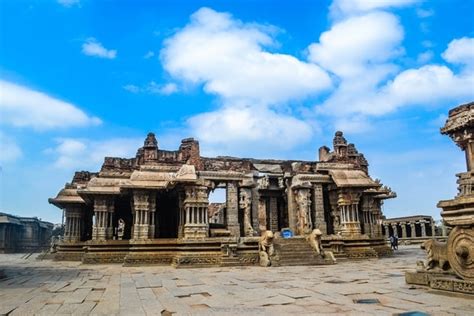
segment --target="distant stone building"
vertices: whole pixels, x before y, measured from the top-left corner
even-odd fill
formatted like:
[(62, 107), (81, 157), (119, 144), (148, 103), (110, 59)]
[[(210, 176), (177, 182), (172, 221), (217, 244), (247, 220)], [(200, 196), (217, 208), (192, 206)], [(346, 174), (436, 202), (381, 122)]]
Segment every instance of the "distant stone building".
[(437, 228), (435, 222), (431, 216), (427, 215), (413, 215), (411, 216), (394, 218), (384, 219), (382, 223), (382, 231), (385, 237), (388, 238), (394, 235), (400, 238), (400, 242), (413, 243), (420, 243), (424, 241), (428, 238), (447, 236), (446, 226), (441, 226), (437, 235)]
[(41, 250), (45, 248), (49, 247), (52, 230), (54, 226), (52, 223), (42, 221), (35, 217), (20, 217), (0, 212), (0, 253), (21, 252), (32, 252)]
[[(200, 155), (199, 143), (192, 138), (184, 139), (177, 151), (160, 150), (154, 133), (147, 134), (143, 147), (139, 148), (135, 157), (130, 159), (106, 157), (100, 172), (76, 172), (72, 180), (49, 202), (65, 210), (65, 230), (64, 243), (58, 247), (58, 259), (75, 259), (87, 262), (164, 263), (183, 262), (189, 264), (197, 263), (216, 265), (232, 262), (236, 264), (251, 264), (258, 260), (257, 237), (267, 230), (278, 232), (285, 228), (291, 229), (295, 236), (305, 236), (317, 227), (323, 234), (323, 241), (327, 247), (335, 247), (336, 255), (355, 256), (377, 256), (388, 252), (381, 230), (383, 200), (397, 196), (390, 189), (369, 177), (367, 160), (352, 144), (348, 144), (341, 131), (336, 132), (332, 151), (326, 146), (319, 148), (319, 161), (271, 160), (228, 157), (207, 158)], [(226, 201), (222, 204), (209, 204), (209, 194), (218, 188), (225, 189)], [(123, 237), (117, 240), (118, 221), (125, 223)]]

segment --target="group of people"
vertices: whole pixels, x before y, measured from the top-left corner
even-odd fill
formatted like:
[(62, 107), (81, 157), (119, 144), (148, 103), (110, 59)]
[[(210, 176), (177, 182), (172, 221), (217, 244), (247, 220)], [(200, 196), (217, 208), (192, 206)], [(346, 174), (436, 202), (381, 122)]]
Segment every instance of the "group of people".
[(398, 237), (396, 235), (391, 235), (389, 238), (392, 251), (393, 250), (398, 250)]

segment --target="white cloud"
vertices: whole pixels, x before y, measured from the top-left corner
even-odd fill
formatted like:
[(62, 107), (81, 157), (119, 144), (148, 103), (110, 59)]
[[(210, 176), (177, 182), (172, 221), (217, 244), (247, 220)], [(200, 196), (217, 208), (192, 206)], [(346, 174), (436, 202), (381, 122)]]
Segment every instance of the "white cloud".
[(182, 80), (186, 84), (202, 84), (205, 91), (219, 97), (218, 108), (214, 111), (194, 116), (187, 121), (192, 134), (197, 136), (203, 143), (203, 148), (219, 148), (220, 152), (234, 153), (247, 144), (262, 146), (270, 144), (283, 148), (289, 148), (308, 141), (313, 133), (309, 123), (294, 117), (291, 113), (283, 112), (282, 108), (287, 102), (301, 100), (318, 94), (330, 88), (332, 84), (329, 75), (318, 66), (298, 59), (291, 55), (269, 52), (267, 48), (276, 48), (277, 44), (273, 39), (275, 28), (254, 23), (247, 23), (234, 19), (230, 14), (217, 12), (207, 8), (202, 8), (193, 14), (189, 23), (165, 41), (165, 45), (160, 54), (164, 69), (175, 79)]
[(4, 80), (0, 80), (0, 123), (17, 127), (31, 127), (37, 129), (46, 129), (63, 128), (77, 126), (87, 126), (101, 124), (100, 118), (89, 116), (73, 104), (51, 97), (44, 93), (27, 88)]
[(103, 45), (94, 38), (89, 38), (83, 43), (82, 48), (82, 53), (89, 56), (93, 56), (101, 58), (111, 59), (115, 59), (117, 55), (117, 51), (115, 50), (110, 50), (106, 49)]
[(123, 89), (129, 92), (134, 93), (135, 93), (135, 94), (140, 92), (141, 91), (140, 87), (137, 86), (132, 84), (128, 84), (124, 86), (123, 85)]
[(421, 18), (426, 18), (430, 17), (434, 15), (434, 10), (430, 9), (426, 9), (418, 8), (416, 11), (418, 17)]
[(174, 77), (196, 84), (204, 84), (205, 91), (219, 96), (227, 101), (263, 104), (270, 104), (283, 103), (290, 100), (303, 98), (329, 88), (331, 84), (329, 76), (318, 66), (303, 62), (292, 56), (283, 54), (272, 53), (265, 51), (265, 47), (275, 45), (270, 29), (256, 24), (246, 24), (232, 18), (229, 14), (217, 12), (207, 8), (203, 8), (191, 15), (191, 22), (172, 37), (167, 39), (161, 53), (161, 57), (165, 70)]
[[(469, 66), (473, 65), (474, 39), (464, 38), (452, 41), (442, 56), (448, 62), (461, 64), (460, 70), (456, 73), (446, 65), (427, 64), (433, 57), (433, 52), (428, 50), (418, 55), (417, 60), (423, 67), (402, 70), (396, 63), (396, 58), (402, 56), (404, 49), (401, 44), (404, 36), (403, 28), (397, 17), (390, 13), (377, 10), (396, 6), (394, 1), (341, 1), (335, 0), (332, 8), (344, 13), (329, 30), (321, 35), (318, 43), (311, 44), (308, 48), (309, 60), (336, 74), (337, 87), (323, 102), (315, 107), (316, 112), (333, 118), (333, 126), (340, 128), (344, 128), (354, 132), (363, 132), (371, 129), (371, 116), (388, 114), (402, 107), (411, 106), (433, 107), (448, 102), (465, 102), (474, 99), (474, 75)], [(414, 3), (414, 1), (396, 1), (403, 6)], [(422, 45), (428, 48), (434, 45), (426, 40)]]
[(330, 7), (330, 15), (334, 18), (338, 18), (345, 17), (351, 15), (356, 15), (365, 13), (370, 11), (388, 9), (404, 7), (409, 6), (415, 3), (420, 2), (420, 0), (334, 0)]
[(80, 6), (80, 0), (57, 0), (58, 3), (63, 6), (69, 8), (75, 6)]
[(175, 83), (159, 84), (153, 81), (152, 81), (147, 85), (146, 90), (147, 91), (154, 94), (169, 95), (170, 95), (177, 92), (178, 91), (178, 87)]
[(14, 139), (6, 135), (2, 132), (0, 130), (0, 162), (3, 163), (7, 162), (14, 161), (22, 157), (22, 150), (17, 144)]
[(448, 48), (443, 52), (442, 56), (447, 62), (454, 63), (465, 64), (474, 66), (474, 38), (463, 37), (463, 38), (453, 40), (448, 44)]
[(123, 87), (126, 91), (128, 91), (132, 93), (146, 93), (163, 95), (167, 96), (175, 93), (179, 90), (177, 85), (174, 83), (159, 84), (153, 81), (151, 81), (146, 85), (142, 87), (136, 86), (138, 85), (128, 84)]
[(362, 16), (352, 17), (335, 24), (330, 30), (321, 34), (318, 43), (311, 44), (308, 48), (310, 61), (318, 64), (341, 77), (357, 76), (369, 72), (367, 70), (377, 66), (396, 56), (398, 56), (404, 51), (399, 47), (404, 35), (403, 29), (399, 22), (398, 18), (392, 14), (383, 12), (373, 12)]
[(54, 166), (61, 169), (82, 169), (98, 170), (103, 162), (105, 157), (118, 157), (129, 158), (134, 157), (137, 150), (143, 143), (143, 138), (117, 138), (101, 141), (87, 139), (65, 138), (58, 138), (56, 147), (47, 149), (45, 153), (55, 157)]
[(195, 134), (197, 138), (211, 148), (219, 148), (219, 154), (230, 153), (236, 153), (236, 146), (250, 147), (256, 150), (266, 149), (270, 148), (280, 150), (286, 150), (303, 143), (307, 142), (312, 136), (312, 127), (307, 123), (287, 115), (278, 114), (271, 110), (263, 108), (244, 107), (234, 108), (229, 106), (216, 111), (200, 114), (193, 117), (188, 120), (189, 125)]
[(429, 50), (428, 50), (424, 52), (419, 54), (417, 57), (417, 62), (420, 64), (425, 64), (431, 60), (434, 56), (434, 55), (433, 51)]
[(145, 59), (147, 59), (151, 58), (155, 56), (155, 53), (152, 51), (148, 51), (144, 56)]

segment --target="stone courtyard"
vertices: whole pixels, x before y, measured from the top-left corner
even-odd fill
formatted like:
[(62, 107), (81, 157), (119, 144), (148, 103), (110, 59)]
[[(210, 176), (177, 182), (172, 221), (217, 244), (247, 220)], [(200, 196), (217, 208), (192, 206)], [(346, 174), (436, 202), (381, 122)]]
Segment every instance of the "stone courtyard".
[[(280, 315), (288, 314), (309, 315), (390, 315), (416, 311), (434, 315), (474, 315), (474, 301), (471, 296), (441, 294), (437, 291), (405, 283), (404, 272), (415, 268), (415, 261), (424, 259), (424, 252), (417, 246), (402, 246), (392, 257), (357, 261), (339, 261), (337, 265), (323, 266), (249, 267), (227, 268), (179, 269), (161, 266), (124, 267), (120, 265), (88, 265), (77, 262), (54, 262), (47, 260), (40, 261), (31, 256), (26, 259), (20, 254), (0, 255), (0, 269), (5, 275), (0, 281), (0, 315), (78, 315), (82, 314), (103, 315)], [(366, 299), (365, 304), (355, 302)]]

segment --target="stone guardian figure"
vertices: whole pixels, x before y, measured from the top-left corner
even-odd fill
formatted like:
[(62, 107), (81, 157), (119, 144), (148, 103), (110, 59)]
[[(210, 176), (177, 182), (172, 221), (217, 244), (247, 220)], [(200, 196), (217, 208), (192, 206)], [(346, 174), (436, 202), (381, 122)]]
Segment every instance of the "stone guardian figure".
[(274, 251), (273, 243), (274, 235), (272, 231), (265, 231), (262, 235), (259, 242), (259, 250), (260, 266), (266, 267), (271, 266), (271, 256), (273, 255)]

